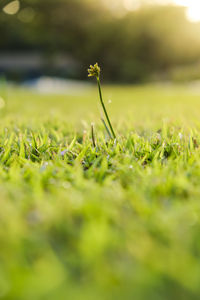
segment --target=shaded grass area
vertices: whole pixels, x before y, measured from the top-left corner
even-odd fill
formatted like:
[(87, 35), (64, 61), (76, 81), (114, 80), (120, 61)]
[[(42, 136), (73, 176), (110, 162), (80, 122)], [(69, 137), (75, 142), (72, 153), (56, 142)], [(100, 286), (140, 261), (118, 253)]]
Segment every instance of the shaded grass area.
[[(109, 141), (100, 122), (97, 109), (97, 96), (93, 88), (82, 96), (49, 96), (39, 95), (19, 89), (9, 89), (5, 95), (6, 107), (1, 111), (0, 134), (0, 298), (20, 300), (33, 299), (150, 299), (200, 299), (200, 281), (200, 187), (200, 139), (198, 118), (199, 96), (190, 89), (181, 87), (148, 87), (106, 87), (105, 97), (112, 100), (112, 104), (109, 108), (114, 125), (118, 133), (118, 143)], [(94, 148), (91, 140), (90, 121), (96, 121), (96, 147)]]

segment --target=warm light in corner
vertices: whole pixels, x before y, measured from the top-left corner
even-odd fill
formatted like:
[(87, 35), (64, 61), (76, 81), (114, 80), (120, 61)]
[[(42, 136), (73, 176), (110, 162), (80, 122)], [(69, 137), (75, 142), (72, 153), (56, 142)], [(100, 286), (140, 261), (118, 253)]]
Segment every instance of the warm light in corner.
[(175, 4), (177, 5), (186, 7), (187, 11), (187, 16), (189, 20), (193, 22), (197, 22), (200, 21), (200, 0), (123, 0), (124, 7), (128, 10), (134, 10), (139, 9), (142, 3), (153, 4), (159, 4), (163, 5), (168, 4)]
[(190, 20), (194, 22), (196, 22), (200, 21), (200, 1), (198, 0), (174, 0), (175, 3), (179, 5), (181, 5), (187, 7), (187, 15)]

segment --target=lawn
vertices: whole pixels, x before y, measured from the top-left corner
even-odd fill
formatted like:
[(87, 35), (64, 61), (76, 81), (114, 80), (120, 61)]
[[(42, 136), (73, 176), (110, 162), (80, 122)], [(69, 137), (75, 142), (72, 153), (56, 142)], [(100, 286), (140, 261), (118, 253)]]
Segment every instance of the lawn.
[[(117, 142), (109, 141), (100, 119), (98, 94), (95, 86), (81, 92), (77, 90), (73, 95), (42, 95), (32, 91), (14, 87), (1, 87), (0, 94), (5, 100), (5, 106), (0, 112), (0, 299), (11, 300), (62, 300), (66, 299), (101, 300), (121, 299), (130, 300), (166, 300), (171, 299), (191, 300), (200, 298), (200, 110), (200, 88), (192, 86), (148, 85), (131, 87), (107, 86), (103, 88), (104, 98), (117, 135)], [(94, 149), (91, 138), (91, 122), (95, 122), (95, 134), (96, 146)]]

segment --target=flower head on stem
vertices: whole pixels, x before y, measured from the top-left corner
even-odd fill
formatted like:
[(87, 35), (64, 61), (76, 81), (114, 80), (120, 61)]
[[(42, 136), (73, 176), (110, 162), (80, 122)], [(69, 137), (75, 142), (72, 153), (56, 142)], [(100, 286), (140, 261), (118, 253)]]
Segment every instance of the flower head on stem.
[(100, 100), (106, 119), (107, 123), (107, 125), (104, 121), (106, 129), (111, 131), (112, 135), (112, 138), (116, 139), (116, 136), (114, 131), (110, 120), (104, 103), (101, 89), (100, 74), (101, 70), (97, 62), (94, 66), (92, 65), (90, 65), (90, 68), (88, 70), (88, 77), (96, 77), (97, 81), (98, 88)]
[(88, 70), (88, 77), (94, 77), (99, 78), (100, 76), (101, 69), (100, 68), (98, 65), (98, 64), (97, 62), (94, 66), (92, 65), (91, 64)]

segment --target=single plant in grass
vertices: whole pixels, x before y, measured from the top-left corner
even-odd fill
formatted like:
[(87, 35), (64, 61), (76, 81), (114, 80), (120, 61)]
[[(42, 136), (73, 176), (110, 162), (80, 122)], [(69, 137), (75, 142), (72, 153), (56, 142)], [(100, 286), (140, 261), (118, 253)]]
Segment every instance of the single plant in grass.
[(98, 88), (100, 100), (105, 116), (108, 124), (108, 127), (104, 120), (102, 120), (107, 132), (109, 133), (109, 136), (115, 139), (116, 139), (116, 136), (114, 131), (110, 120), (108, 114), (103, 100), (101, 87), (100, 76), (101, 70), (97, 62), (94, 66), (90, 65), (90, 68), (88, 70), (88, 77), (96, 77), (97, 81)]

